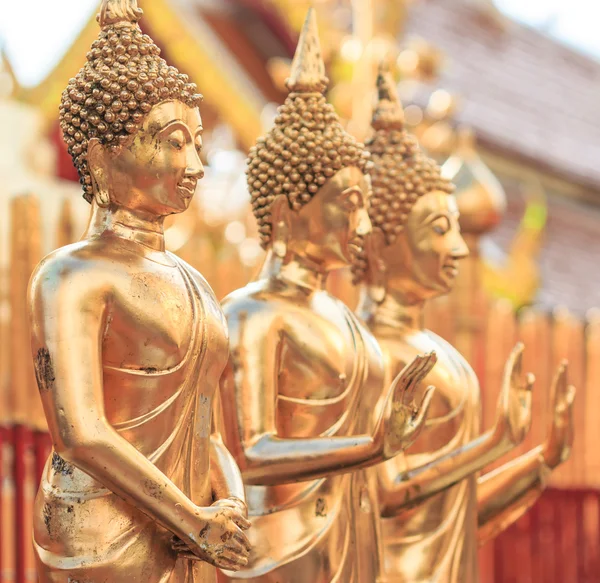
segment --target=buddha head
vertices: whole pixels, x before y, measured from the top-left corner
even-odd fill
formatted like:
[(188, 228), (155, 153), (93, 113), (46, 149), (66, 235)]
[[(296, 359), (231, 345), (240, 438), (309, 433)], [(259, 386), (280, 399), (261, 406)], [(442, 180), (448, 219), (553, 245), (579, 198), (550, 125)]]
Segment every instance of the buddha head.
[(202, 124), (198, 106), (202, 98), (197, 92), (196, 85), (160, 58), (160, 50), (147, 35), (143, 34), (138, 25), (142, 12), (137, 6), (137, 0), (103, 0), (98, 17), (101, 31), (87, 55), (87, 62), (63, 92), (60, 109), (60, 124), (68, 150), (78, 171), (86, 200), (101, 207), (118, 206), (155, 216), (164, 216), (185, 210), (189, 205), (198, 181), (204, 174), (200, 159)]
[(348, 265), (361, 248), (362, 239), (371, 229), (366, 205), (370, 194), (370, 180), (366, 174), (369, 156), (364, 147), (344, 130), (335, 111), (323, 95), (328, 83), (321, 54), (314, 11), (310, 9), (300, 37), (287, 85), (289, 95), (279, 110), (273, 127), (250, 151), (247, 173), (253, 211), (258, 222), (261, 241), (264, 248), (271, 249), (277, 256), (302, 259), (324, 272)]
[(453, 195), (454, 185), (442, 176), (440, 167), (421, 151), (415, 138), (404, 129), (403, 112), (390, 74), (382, 69), (378, 76), (378, 102), (374, 112), (372, 124), (374, 133), (367, 144), (374, 166), (372, 171), (373, 191), (369, 212), (373, 227), (366, 253), (368, 270), (361, 272), (361, 264), (356, 269), (356, 276), (379, 292), (379, 302), (388, 290), (400, 291), (406, 298), (418, 301), (446, 293), (451, 290), (457, 274), (459, 260), (467, 256), (468, 250), (460, 232), (458, 207)]

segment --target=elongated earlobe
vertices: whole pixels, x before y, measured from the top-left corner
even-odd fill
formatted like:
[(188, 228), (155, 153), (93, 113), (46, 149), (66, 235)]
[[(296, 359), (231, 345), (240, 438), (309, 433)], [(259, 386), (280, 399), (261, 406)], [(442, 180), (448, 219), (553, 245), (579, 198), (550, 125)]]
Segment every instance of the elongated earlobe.
[(271, 207), (272, 227), (272, 247), (274, 255), (284, 261), (288, 254), (288, 248), (290, 237), (289, 213), (290, 209), (287, 199), (284, 195), (279, 195), (273, 202)]
[(369, 295), (373, 301), (379, 304), (384, 301), (387, 291), (387, 270), (385, 262), (382, 258), (382, 254), (385, 244), (385, 237), (380, 228), (374, 228), (372, 232), (368, 235), (366, 242), (367, 260), (367, 271), (366, 276), (367, 288)]
[(92, 181), (93, 194), (95, 202), (101, 207), (107, 207), (110, 203), (109, 182), (105, 167), (105, 153), (99, 141), (95, 138), (88, 143), (88, 165)]
[(286, 257), (287, 253), (288, 231), (287, 227), (284, 221), (279, 221), (274, 231), (274, 235), (276, 232), (276, 237), (273, 241), (273, 253), (282, 260)]

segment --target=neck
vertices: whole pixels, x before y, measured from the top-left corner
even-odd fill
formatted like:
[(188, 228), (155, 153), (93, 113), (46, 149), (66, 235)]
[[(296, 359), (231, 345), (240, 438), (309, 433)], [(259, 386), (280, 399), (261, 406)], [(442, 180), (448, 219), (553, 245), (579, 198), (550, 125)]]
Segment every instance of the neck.
[(363, 286), (360, 303), (357, 311), (362, 319), (375, 325), (382, 325), (397, 328), (399, 327), (410, 330), (423, 330), (423, 313), (425, 302), (424, 298), (417, 300), (400, 290), (395, 290), (387, 289), (386, 294), (382, 302), (378, 303), (373, 300), (370, 295), (367, 287)]
[(109, 233), (118, 237), (138, 243), (152, 250), (161, 252), (165, 252), (164, 231), (164, 218), (141, 211), (135, 211), (111, 204), (107, 207), (99, 207), (95, 201), (92, 204), (92, 211), (89, 223), (84, 238), (90, 238), (97, 237)]
[(291, 260), (284, 261), (273, 253), (271, 248), (267, 254), (260, 273), (260, 278), (274, 278), (314, 291), (325, 289), (328, 275), (328, 271), (323, 271), (320, 266), (312, 262), (305, 257), (294, 255)]

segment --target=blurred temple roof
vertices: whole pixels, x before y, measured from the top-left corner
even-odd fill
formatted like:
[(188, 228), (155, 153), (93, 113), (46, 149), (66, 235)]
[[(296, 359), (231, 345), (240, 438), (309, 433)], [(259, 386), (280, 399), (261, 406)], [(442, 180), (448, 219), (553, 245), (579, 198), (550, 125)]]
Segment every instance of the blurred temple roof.
[(577, 52), (533, 29), (507, 19), (500, 22), (471, 0), (420, 0), (410, 9), (405, 34), (422, 37), (445, 53), (446, 58), (437, 85), (461, 96), (456, 119), (473, 127), (480, 141), (486, 146), (529, 162), (569, 180), (600, 191), (600, 109), (598, 99), (600, 84), (600, 62)]

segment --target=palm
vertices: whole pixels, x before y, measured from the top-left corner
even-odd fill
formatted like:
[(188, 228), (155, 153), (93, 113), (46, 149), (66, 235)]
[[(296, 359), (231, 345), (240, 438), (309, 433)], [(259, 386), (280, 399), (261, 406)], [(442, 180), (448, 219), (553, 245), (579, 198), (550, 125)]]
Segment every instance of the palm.
[(408, 365), (404, 369), (394, 380), (392, 396), (392, 408), (385, 432), (384, 453), (385, 457), (392, 457), (407, 448), (418, 436), (423, 426), (428, 409), (433, 395), (434, 387), (428, 387), (421, 403), (417, 404), (415, 400), (415, 393), (416, 389), (424, 378), (431, 370), (437, 361), (437, 355), (433, 352), (423, 357), (418, 356)]
[(574, 422), (573, 415), (573, 407), (576, 391), (575, 387), (568, 384), (567, 377), (568, 366), (565, 360), (560, 366), (555, 376), (552, 387), (552, 401), (553, 407), (549, 433), (544, 449), (544, 458), (548, 466), (553, 469), (568, 459), (573, 443)]
[(522, 344), (518, 343), (513, 350), (505, 366), (502, 388), (498, 404), (498, 409), (495, 430), (500, 439), (506, 440), (513, 446), (520, 444), (524, 439), (531, 425), (532, 415), (532, 390), (535, 378), (531, 373), (523, 374), (522, 369), (523, 352), (524, 348)]

